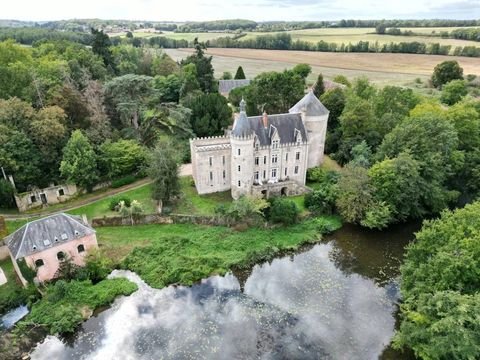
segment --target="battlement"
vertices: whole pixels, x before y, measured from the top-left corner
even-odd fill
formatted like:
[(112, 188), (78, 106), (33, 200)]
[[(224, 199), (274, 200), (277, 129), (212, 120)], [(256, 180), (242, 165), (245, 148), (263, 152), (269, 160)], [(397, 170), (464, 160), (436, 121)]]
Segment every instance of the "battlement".
[[(278, 149), (290, 148), (291, 147), (304, 146), (308, 144), (308, 141), (303, 141), (299, 143), (295, 142), (291, 143), (286, 143), (280, 144), (278, 145)], [(263, 150), (271, 150), (273, 146), (269, 145), (258, 146), (258, 151)]]
[(233, 140), (242, 141), (246, 141), (253, 140), (255, 136), (253, 133), (252, 135), (242, 136), (237, 136), (231, 135), (231, 137)]
[(195, 145), (193, 146), (206, 145), (213, 145), (225, 143), (230, 141), (229, 137), (223, 136), (222, 134), (222, 136), (202, 137), (194, 138), (190, 139), (190, 144)]

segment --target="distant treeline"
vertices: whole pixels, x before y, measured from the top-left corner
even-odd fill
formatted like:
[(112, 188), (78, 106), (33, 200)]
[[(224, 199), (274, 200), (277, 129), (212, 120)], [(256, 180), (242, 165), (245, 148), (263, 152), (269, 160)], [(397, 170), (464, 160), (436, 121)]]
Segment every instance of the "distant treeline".
[(14, 39), (16, 42), (27, 45), (31, 45), (37, 41), (52, 40), (66, 40), (87, 45), (92, 43), (92, 37), (90, 33), (77, 32), (71, 31), (52, 31), (48, 29), (32, 27), (14, 28), (9, 27), (7, 28), (0, 28), (0, 42), (9, 39)]
[(206, 45), (210, 47), (227, 48), (246, 48), (257, 49), (280, 50), (295, 50), (312, 51), (335, 52), (361, 52), (384, 53), (400, 53), (421, 54), (444, 55), (452, 55), (474, 57), (480, 57), (480, 47), (471, 46), (459, 47), (452, 48), (451, 46), (443, 45), (436, 43), (428, 44), (417, 42), (406, 42), (383, 44), (377, 42), (361, 41), (353, 44), (351, 43), (345, 44), (329, 43), (322, 40), (316, 43), (306, 41), (298, 40), (293, 41), (291, 35), (287, 33), (281, 33), (272, 35), (261, 35), (251, 39), (239, 40), (235, 40), (229, 37), (223, 37), (208, 41)]
[(413, 36), (429, 36), (445, 38), (450, 38), (466, 40), (473, 41), (480, 41), (480, 28), (459, 28), (454, 30), (450, 32), (446, 31), (441, 31), (437, 33), (433, 32), (430, 34), (421, 33), (417, 33), (411, 30), (403, 30), (399, 28), (394, 27), (385, 29), (385, 34), (390, 35)]
[(382, 23), (388, 28), (395, 27), (457, 27), (480, 26), (480, 20), (459, 20), (437, 19), (411, 20), (352, 20), (354, 19), (348, 20), (343, 19), (339, 21), (319, 21), (315, 22), (311, 21), (289, 22), (274, 21), (270, 22), (265, 22), (259, 23), (255, 31), (267, 32), (274, 31), (280, 31), (306, 29), (321, 28), (373, 28)]
[(178, 27), (177, 32), (193, 32), (216, 31), (221, 31), (248, 30), (250, 31), (255, 29), (258, 24), (254, 21), (239, 19), (232, 20), (221, 20), (201, 22), (189, 22), (182, 25)]
[(480, 28), (467, 28), (463, 29), (458, 29), (454, 30), (449, 33), (450, 37), (457, 39), (469, 40), (476, 41), (480, 41)]

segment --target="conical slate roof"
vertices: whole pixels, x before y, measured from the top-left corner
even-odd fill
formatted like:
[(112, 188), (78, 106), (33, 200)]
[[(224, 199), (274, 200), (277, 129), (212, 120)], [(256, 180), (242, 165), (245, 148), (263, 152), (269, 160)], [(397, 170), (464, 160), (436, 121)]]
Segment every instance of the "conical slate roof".
[(238, 118), (236, 119), (233, 130), (232, 131), (232, 135), (236, 136), (237, 137), (243, 137), (248, 136), (252, 134), (252, 130), (249, 123), (246, 113), (245, 109), (246, 107), (246, 103), (243, 99), (240, 103), (240, 114)]
[(329, 113), (329, 111), (320, 101), (314, 94), (311, 89), (302, 99), (289, 110), (290, 113), (300, 113), (304, 112), (306, 116), (320, 116), (325, 115)]

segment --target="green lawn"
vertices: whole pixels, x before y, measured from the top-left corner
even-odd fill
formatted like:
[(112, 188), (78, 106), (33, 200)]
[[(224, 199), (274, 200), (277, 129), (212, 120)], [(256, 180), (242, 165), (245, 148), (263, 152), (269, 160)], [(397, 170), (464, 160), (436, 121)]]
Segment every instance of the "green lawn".
[(203, 195), (198, 194), (194, 185), (192, 177), (180, 177), (181, 189), (181, 195), (179, 200), (174, 204), (173, 213), (184, 214), (209, 215), (213, 215), (216, 207), (221, 204), (229, 204), (232, 200), (230, 191)]
[(342, 222), (336, 217), (323, 217), (308, 220), (302, 223), (287, 227), (279, 227), (271, 229), (261, 228), (251, 228), (242, 232), (226, 227), (212, 227), (180, 224), (168, 225), (148, 225), (125, 227), (97, 228), (98, 241), (103, 252), (110, 258), (120, 262), (123, 258), (122, 266), (136, 272), (151, 286), (161, 287), (174, 283), (191, 284), (213, 274), (222, 274), (233, 268), (244, 267), (273, 257), (281, 251), (297, 249), (302, 244), (319, 240), (325, 228), (332, 230), (339, 228)]

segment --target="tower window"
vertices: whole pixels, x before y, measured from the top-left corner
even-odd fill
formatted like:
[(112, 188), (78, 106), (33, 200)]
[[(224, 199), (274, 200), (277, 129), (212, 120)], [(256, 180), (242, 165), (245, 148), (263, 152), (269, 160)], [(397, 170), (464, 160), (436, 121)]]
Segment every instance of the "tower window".
[(238, 172), (241, 172), (241, 167), (242, 166), (238, 165)]
[(286, 177), (287, 175), (287, 168), (286, 167), (284, 172)]
[(211, 172), (209, 173), (210, 181), (213, 181), (213, 172)]
[(272, 169), (271, 176), (274, 180), (277, 176), (277, 169)]
[(272, 164), (276, 164), (278, 161), (278, 156), (279, 155), (275, 154), (273, 155), (272, 156)]
[(255, 157), (255, 165), (257, 165), (258, 167), (259, 163), (259, 157)]
[(238, 187), (242, 186), (241, 185), (241, 181), (239, 179), (238, 183)]
[(297, 161), (300, 160), (300, 152), (296, 152), (296, 159)]
[(294, 174), (298, 174), (299, 170), (299, 167), (297, 166), (295, 166), (294, 170)]
[(238, 154), (240, 157), (241, 153), (241, 149), (238, 149)]
[(267, 156), (264, 156), (264, 164), (267, 164)]
[(213, 164), (213, 158), (211, 157), (209, 157), (209, 165), (212, 166)]
[(254, 179), (257, 183), (259, 180), (259, 173), (257, 170), (254, 174)]
[(225, 165), (225, 156), (222, 156), (222, 164)]
[(288, 162), (288, 153), (286, 153), (285, 157), (285, 161)]
[(263, 179), (266, 179), (266, 170), (264, 170), (263, 173)]
[(223, 170), (223, 179), (227, 178), (226, 177), (226, 172), (227, 171)]
[(279, 145), (279, 140), (273, 140), (272, 143), (272, 147), (273, 149), (277, 149)]

